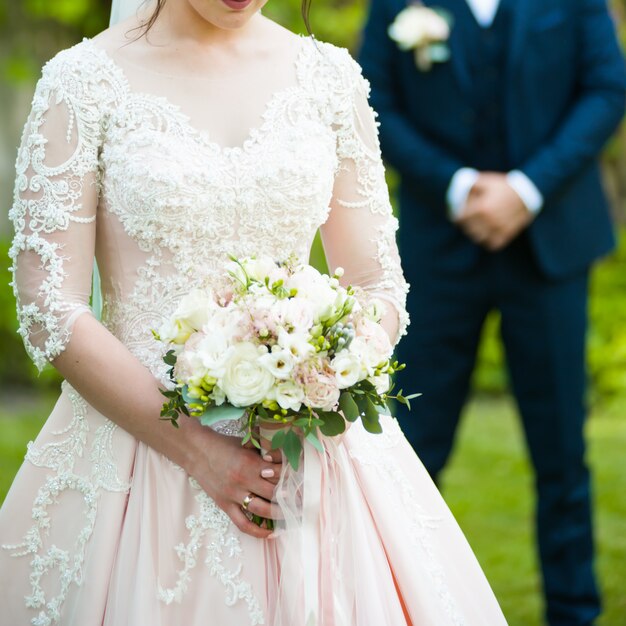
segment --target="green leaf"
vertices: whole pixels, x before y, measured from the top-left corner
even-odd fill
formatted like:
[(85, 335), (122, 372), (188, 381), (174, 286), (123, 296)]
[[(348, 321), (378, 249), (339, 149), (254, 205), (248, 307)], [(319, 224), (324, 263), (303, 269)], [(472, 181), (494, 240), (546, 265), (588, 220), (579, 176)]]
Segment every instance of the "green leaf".
[(273, 436), (271, 441), (272, 449), (278, 449), (283, 447), (286, 434), (286, 430), (278, 430)]
[(359, 417), (359, 409), (350, 392), (345, 391), (340, 395), (339, 405), (342, 412), (346, 420), (353, 422)]
[(330, 437), (338, 435), (345, 431), (345, 421), (342, 415), (333, 411), (317, 411), (317, 416), (325, 422), (319, 427), (320, 431), (326, 436)]
[(177, 361), (177, 357), (174, 351), (175, 350), (169, 350), (163, 358), (163, 362), (164, 361), (166, 365), (173, 366), (175, 365)]
[(386, 408), (386, 403), (384, 397), (378, 395), (376, 396), (370, 396), (370, 400), (376, 405), (382, 408)]
[(323, 447), (321, 443), (318, 438), (317, 433), (313, 432), (310, 432), (306, 437), (306, 441), (307, 441), (312, 445), (313, 445), (318, 452), (323, 453), (324, 451)]
[(302, 451), (302, 443), (299, 437), (293, 430), (289, 430), (285, 434), (284, 442), (282, 448), (287, 459), (291, 466), (296, 470), (298, 469), (300, 459), (300, 455)]
[(365, 430), (371, 433), (378, 434), (382, 433), (382, 428), (379, 419), (379, 411), (372, 401), (368, 399), (367, 404), (367, 408), (362, 416), (362, 420)]
[(244, 409), (239, 407), (235, 407), (227, 403), (221, 404), (223, 405), (210, 407), (199, 417), (200, 423), (205, 426), (210, 426), (221, 421), (233, 421), (242, 417)]
[(377, 394), (375, 386), (368, 380), (366, 379), (358, 383), (359, 388), (366, 392), (367, 393), (372, 393)]
[(321, 426), (324, 422), (318, 418), (312, 417), (301, 417), (296, 419), (292, 423), (293, 425), (299, 427), (308, 427)]
[(359, 416), (362, 416), (366, 412), (368, 404), (368, 399), (366, 395), (359, 395), (357, 396), (353, 396), (353, 399), (357, 405), (359, 413)]
[(184, 385), (181, 389), (181, 394), (184, 402), (188, 404), (195, 403), (197, 400), (197, 398), (192, 398), (189, 394), (187, 385)]
[(423, 395), (420, 393), (414, 393), (416, 394), (411, 394), (405, 397), (406, 398), (404, 399), (411, 400), (419, 397)]

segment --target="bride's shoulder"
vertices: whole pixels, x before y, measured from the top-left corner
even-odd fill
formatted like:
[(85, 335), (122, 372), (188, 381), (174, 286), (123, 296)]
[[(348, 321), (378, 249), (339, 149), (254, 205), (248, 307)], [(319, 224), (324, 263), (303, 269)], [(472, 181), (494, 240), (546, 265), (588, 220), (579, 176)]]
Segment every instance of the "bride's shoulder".
[(313, 90), (319, 94), (327, 103), (329, 107), (344, 110), (350, 107), (357, 93), (363, 93), (366, 99), (369, 93), (369, 84), (363, 76), (361, 68), (348, 49), (312, 38), (311, 37), (307, 43), (310, 47), (311, 52), (309, 56), (311, 68), (309, 73)]
[(74, 81), (89, 82), (98, 78), (102, 79), (108, 64), (106, 57), (102, 50), (95, 45), (92, 40), (85, 38), (80, 42), (55, 54), (42, 68), (42, 79), (69, 85)]
[(341, 85), (346, 86), (353, 85), (355, 81), (362, 81), (362, 71), (360, 66), (347, 48), (341, 47), (328, 42), (321, 41), (313, 37), (310, 37), (308, 43), (312, 50), (313, 62), (317, 67), (317, 74), (332, 86), (336, 87)]
[(49, 94), (54, 93), (57, 101), (69, 98), (76, 102), (80, 101), (84, 104), (90, 104), (100, 109), (108, 102), (114, 100), (119, 90), (120, 78), (105, 51), (101, 48), (95, 45), (91, 39), (84, 39), (80, 42), (60, 51), (43, 66), (36, 90), (45, 99), (49, 98)]

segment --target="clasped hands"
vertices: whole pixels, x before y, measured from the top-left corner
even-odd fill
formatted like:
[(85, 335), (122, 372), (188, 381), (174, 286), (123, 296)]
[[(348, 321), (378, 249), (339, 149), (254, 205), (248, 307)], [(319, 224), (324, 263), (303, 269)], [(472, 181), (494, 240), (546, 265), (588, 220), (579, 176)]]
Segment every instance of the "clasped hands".
[(495, 252), (504, 248), (533, 221), (533, 216), (517, 193), (508, 183), (506, 174), (494, 172), (485, 172), (480, 174), (469, 194), (465, 205), (461, 213), (454, 221), (465, 233), (475, 243)]

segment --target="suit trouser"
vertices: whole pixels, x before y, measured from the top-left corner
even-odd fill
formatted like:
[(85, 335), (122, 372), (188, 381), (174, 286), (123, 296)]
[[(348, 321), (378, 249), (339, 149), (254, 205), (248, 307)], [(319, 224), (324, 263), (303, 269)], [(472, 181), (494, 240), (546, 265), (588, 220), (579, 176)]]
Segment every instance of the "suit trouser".
[(449, 458), (461, 410), (467, 397), (482, 326), (489, 311), (497, 308), (501, 314), (501, 332), (512, 386), (521, 414), (526, 440), (535, 471), (537, 496), (536, 525), (549, 623), (553, 626), (590, 624), (601, 609), (593, 572), (593, 546), (589, 474), (585, 461), (584, 423), (585, 417), (585, 341), (587, 322), (588, 272), (560, 281), (547, 280), (537, 269), (525, 234), (505, 250), (494, 254), (482, 252), (471, 269), (443, 271), (435, 259), (420, 259), (403, 252), (403, 261), (412, 290), (408, 299), (412, 323), (399, 351), (400, 360), (408, 364), (398, 383), (402, 389), (423, 392), (409, 415), (402, 407), (399, 417), (405, 433), (434, 479)]

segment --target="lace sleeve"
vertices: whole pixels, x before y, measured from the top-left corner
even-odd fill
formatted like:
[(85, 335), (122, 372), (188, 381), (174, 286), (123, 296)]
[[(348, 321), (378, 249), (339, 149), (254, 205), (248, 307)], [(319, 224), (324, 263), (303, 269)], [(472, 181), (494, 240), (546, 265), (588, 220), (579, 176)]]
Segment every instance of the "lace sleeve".
[(69, 340), (73, 324), (79, 315), (88, 311), (95, 243), (99, 130), (98, 95), (90, 92), (89, 83), (81, 78), (88, 73), (75, 60), (73, 49), (60, 54), (46, 65), (37, 86), (17, 157), (14, 202), (9, 214), (14, 226), (15, 234), (10, 252), (12, 260), (13, 286), (17, 302), (19, 329), (29, 356), (40, 370), (63, 351)]
[(405, 333), (409, 322), (406, 306), (408, 287), (403, 275), (395, 235), (399, 223), (392, 212), (379, 145), (375, 114), (368, 104), (369, 84), (362, 76), (359, 67), (345, 51), (334, 49), (341, 54), (339, 78), (331, 96), (335, 105), (334, 123), (336, 127), (338, 166), (329, 218), (321, 229), (323, 244), (330, 268), (343, 267), (345, 271), (343, 282), (362, 288), (371, 294), (391, 304), (397, 312), (396, 342)]

